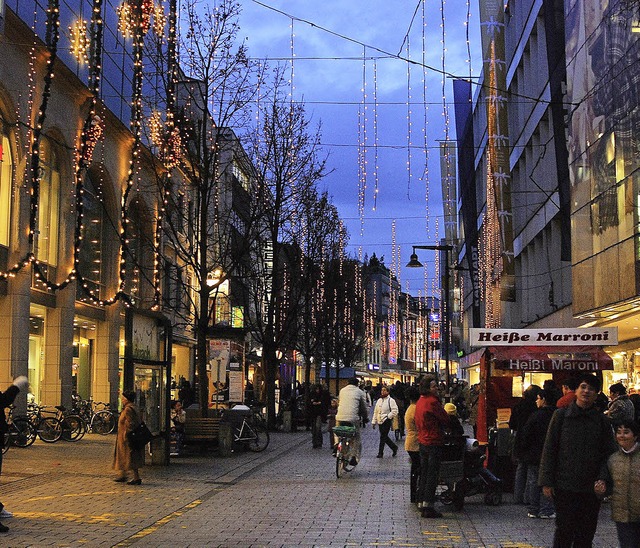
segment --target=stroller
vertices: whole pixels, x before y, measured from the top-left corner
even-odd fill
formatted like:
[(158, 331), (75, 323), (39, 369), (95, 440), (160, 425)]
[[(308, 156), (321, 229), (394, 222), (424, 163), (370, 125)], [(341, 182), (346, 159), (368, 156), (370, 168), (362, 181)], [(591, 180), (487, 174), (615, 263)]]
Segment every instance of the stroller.
[(483, 466), (486, 459), (485, 448), (479, 445), (478, 440), (462, 437), (452, 437), (446, 441), (443, 450), (443, 458), (441, 463), (440, 482), (446, 486), (439, 496), (439, 500), (446, 505), (453, 505), (456, 510), (462, 510), (465, 497), (483, 493), (485, 505), (496, 506), (502, 503), (502, 481)]

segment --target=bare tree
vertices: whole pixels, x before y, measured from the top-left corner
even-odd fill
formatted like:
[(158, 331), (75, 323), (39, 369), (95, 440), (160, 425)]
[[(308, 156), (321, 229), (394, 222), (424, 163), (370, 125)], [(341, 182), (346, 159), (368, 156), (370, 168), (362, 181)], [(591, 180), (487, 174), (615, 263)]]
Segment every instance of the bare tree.
[(258, 311), (251, 324), (252, 334), (262, 346), (262, 364), (266, 381), (267, 417), (271, 428), (275, 425), (275, 381), (279, 362), (276, 351), (293, 347), (293, 338), (298, 325), (299, 309), (304, 293), (299, 286), (295, 266), (301, 255), (300, 250), (305, 238), (301, 208), (314, 194), (315, 185), (324, 176), (326, 159), (320, 157), (320, 128), (312, 129), (303, 104), (288, 100), (281, 72), (276, 72), (276, 83), (261, 112), (261, 125), (255, 134), (251, 150), (257, 174), (259, 192), (256, 197), (265, 213), (261, 220), (262, 229), (258, 255), (265, 260), (257, 262), (253, 278), (247, 278), (247, 295), (251, 302), (247, 305)]
[(233, 290), (228, 284), (247, 261), (256, 231), (256, 210), (251, 204), (256, 179), (250, 162), (235, 132), (246, 130), (252, 119), (253, 106), (265, 79), (264, 64), (249, 59), (246, 46), (238, 41), (240, 4), (232, 0), (207, 1), (185, 0), (181, 5), (179, 15), (170, 9), (170, 41), (167, 49), (157, 42), (148, 55), (155, 63), (155, 82), (158, 88), (154, 98), (163, 97), (159, 106), (165, 110), (164, 116), (150, 111), (149, 136), (164, 164), (158, 178), (163, 201), (166, 205), (164, 220), (165, 253), (164, 260), (166, 303), (171, 308), (175, 324), (193, 332), (196, 340), (196, 371), (199, 384), (199, 405), (204, 417), (207, 413), (209, 399), (207, 364), (207, 348), (212, 326), (221, 322), (220, 313), (224, 312), (223, 324), (228, 324)]

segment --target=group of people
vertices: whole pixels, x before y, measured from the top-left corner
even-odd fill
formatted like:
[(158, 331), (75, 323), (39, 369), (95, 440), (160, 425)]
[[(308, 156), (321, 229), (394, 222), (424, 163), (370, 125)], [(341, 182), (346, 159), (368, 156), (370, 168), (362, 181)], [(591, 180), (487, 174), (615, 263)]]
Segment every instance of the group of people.
[(601, 394), (601, 381), (591, 373), (564, 380), (561, 395), (550, 382), (542, 388), (532, 385), (525, 390), (522, 400), (512, 410), (510, 427), (515, 431), (514, 456), (517, 461), (514, 490), (514, 502), (527, 504), (529, 518), (555, 518), (554, 548), (591, 546), (596, 531), (601, 503), (605, 497), (610, 496), (612, 516), (617, 528), (619, 545), (623, 548), (640, 547), (640, 446), (638, 442), (638, 411), (621, 382), (609, 387), (610, 400)]

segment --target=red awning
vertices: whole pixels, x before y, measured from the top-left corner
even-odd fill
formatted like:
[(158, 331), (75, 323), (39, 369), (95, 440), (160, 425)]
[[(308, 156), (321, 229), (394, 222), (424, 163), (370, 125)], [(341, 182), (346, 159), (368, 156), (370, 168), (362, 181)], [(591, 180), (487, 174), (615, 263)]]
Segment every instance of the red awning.
[(491, 365), (500, 370), (525, 371), (536, 371), (551, 372), (558, 371), (589, 372), (605, 370), (613, 370), (613, 359), (598, 346), (528, 346), (499, 346), (489, 348)]

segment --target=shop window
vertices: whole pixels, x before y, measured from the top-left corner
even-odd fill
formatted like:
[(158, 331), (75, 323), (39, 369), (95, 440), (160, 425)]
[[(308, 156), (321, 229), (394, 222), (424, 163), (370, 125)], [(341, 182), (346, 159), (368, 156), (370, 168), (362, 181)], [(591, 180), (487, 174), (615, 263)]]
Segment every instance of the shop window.
[(9, 246), (9, 237), (12, 201), (11, 195), (13, 172), (13, 161), (8, 131), (3, 125), (0, 129), (1, 148), (0, 149), (0, 245), (5, 246)]
[(28, 361), (29, 395), (28, 399), (40, 403), (42, 399), (42, 393), (44, 373), (44, 349), (46, 312), (45, 308), (33, 304), (30, 309), (29, 328), (29, 352)]
[(51, 266), (56, 266), (58, 258), (58, 240), (60, 193), (60, 164), (59, 157), (48, 138), (44, 137), (40, 145), (40, 181), (38, 211), (36, 222), (36, 231), (34, 241), (34, 252), (38, 260)]

